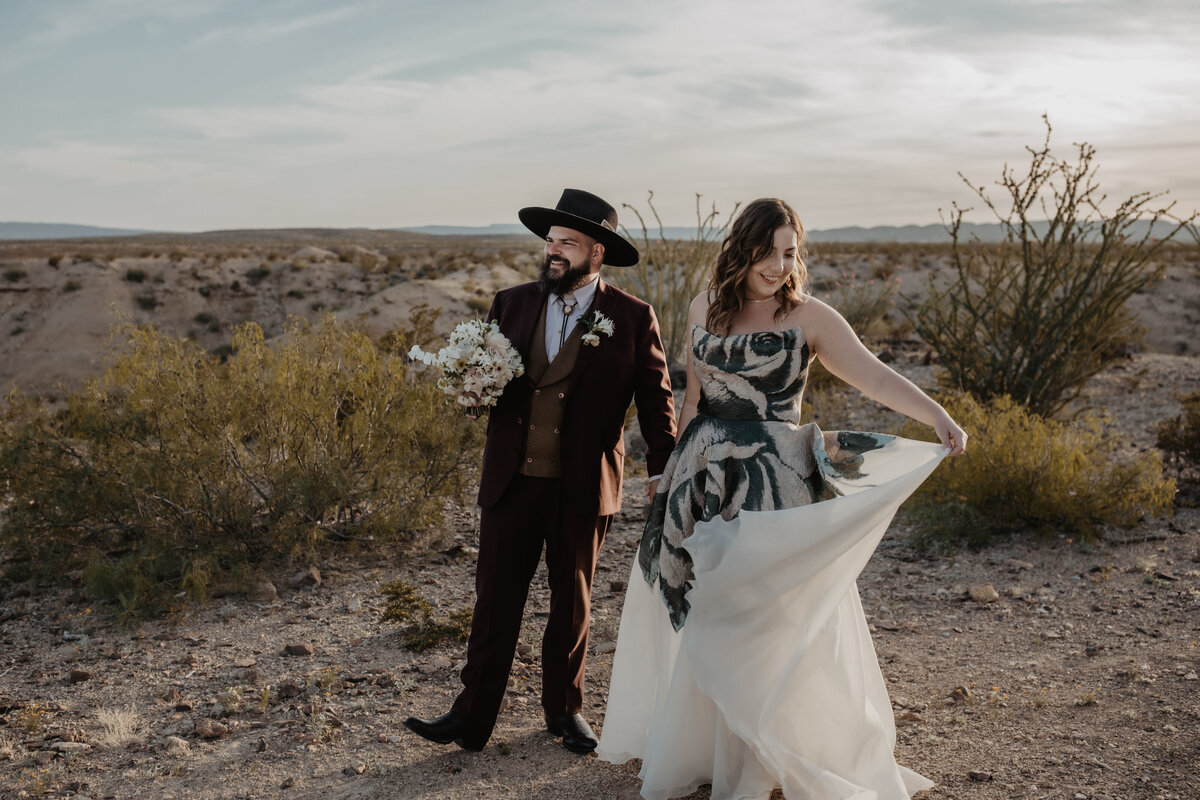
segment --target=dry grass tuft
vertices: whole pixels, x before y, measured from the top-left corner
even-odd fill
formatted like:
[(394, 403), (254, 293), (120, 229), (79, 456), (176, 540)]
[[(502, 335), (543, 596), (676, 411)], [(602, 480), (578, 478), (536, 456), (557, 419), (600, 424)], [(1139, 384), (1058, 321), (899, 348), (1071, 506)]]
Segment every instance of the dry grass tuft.
[(141, 743), (146, 738), (146, 734), (141, 728), (142, 720), (139, 714), (131, 708), (124, 709), (103, 709), (97, 712), (96, 718), (102, 729), (94, 742), (99, 746), (109, 748), (118, 748)]

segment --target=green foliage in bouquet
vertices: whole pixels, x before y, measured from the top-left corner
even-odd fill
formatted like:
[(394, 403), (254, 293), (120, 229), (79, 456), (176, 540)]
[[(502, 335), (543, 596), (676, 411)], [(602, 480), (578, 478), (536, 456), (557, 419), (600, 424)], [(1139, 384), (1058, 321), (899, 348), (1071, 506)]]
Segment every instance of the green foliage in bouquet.
[(967, 210), (956, 206), (947, 227), (953, 239), (952, 278), (945, 286), (934, 285), (912, 314), (915, 331), (937, 351), (948, 386), (986, 400), (1007, 395), (1039, 415), (1052, 416), (1078, 397), (1083, 386), (1140, 333), (1125, 303), (1133, 295), (1161, 278), (1164, 268), (1160, 257), (1171, 238), (1185, 231), (1194, 238), (1196, 213), (1183, 220), (1172, 214), (1172, 204), (1158, 205), (1159, 194), (1136, 193), (1108, 210), (1096, 179), (1095, 150), (1086, 143), (1078, 144), (1074, 162), (1051, 154), (1049, 121), (1043, 146), (1028, 149), (1032, 160), (1024, 176), (1006, 166), (997, 184), (1002, 200), (993, 200), (985, 188), (967, 183), (1004, 229), (1004, 241), (994, 244), (968, 239), (961, 229)]
[(397, 579), (379, 588), (386, 599), (381, 621), (397, 623), (404, 626), (404, 646), (419, 653), (448, 642), (465, 642), (470, 632), (472, 613), (471, 608), (461, 608), (453, 611), (446, 617), (439, 619), (435, 613), (435, 606), (419, 592), (417, 588), (401, 579)]
[[(1068, 423), (1042, 418), (1005, 396), (983, 404), (964, 394), (944, 399), (943, 405), (971, 436), (966, 455), (943, 462), (909, 503), (921, 523), (916, 539), (918, 545), (986, 544), (993, 534), (1015, 530), (1058, 531), (1093, 539), (1099, 523), (1130, 527), (1147, 515), (1160, 515), (1171, 510), (1176, 482), (1163, 476), (1161, 457), (1153, 450), (1130, 456), (1121, 452), (1124, 441), (1107, 430), (1104, 419), (1090, 413)], [(910, 421), (901, 433), (912, 438), (930, 438), (929, 429)]]
[(148, 327), (124, 327), (125, 347), (106, 374), (65, 399), (65, 408), (57, 412), (30, 398), (12, 395), (0, 429), (0, 489), (8, 497), (0, 541), (10, 558), (9, 578), (82, 569), (90, 593), (116, 602), (128, 613), (156, 610), (165, 598), (183, 589), (193, 598), (203, 597), (212, 580), (272, 558), (306, 558), (328, 543), (410, 540), (439, 521), (446, 499), (461, 494), (474, 472), (483, 428), (465, 423), (432, 382), (408, 373), (402, 358), (385, 355), (366, 337), (328, 316), (317, 326), (294, 320), (280, 341), (267, 342), (257, 324), (245, 323), (234, 332), (231, 354), (223, 364), (189, 341), (175, 339)]

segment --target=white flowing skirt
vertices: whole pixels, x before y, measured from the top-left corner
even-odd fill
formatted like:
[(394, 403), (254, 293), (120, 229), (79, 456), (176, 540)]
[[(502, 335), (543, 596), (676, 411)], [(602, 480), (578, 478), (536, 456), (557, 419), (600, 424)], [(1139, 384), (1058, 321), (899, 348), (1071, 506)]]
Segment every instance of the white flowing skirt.
[(647, 585), (635, 561), (623, 608), (605, 719), (597, 753), (614, 764), (641, 757), (642, 797), (655, 800), (684, 796), (711, 782), (713, 799), (766, 798), (779, 786), (789, 800), (904, 800), (933, 783), (894, 762), (895, 730), (891, 706), (870, 637), (855, 582), (900, 505), (933, 470), (947, 451), (939, 445), (901, 439), (864, 455), (864, 479), (838, 481), (840, 497), (800, 507), (766, 512), (743, 511), (735, 520), (700, 522), (685, 545), (693, 561), (695, 580), (687, 598), (692, 606), (682, 630), (675, 633), (656, 587)]

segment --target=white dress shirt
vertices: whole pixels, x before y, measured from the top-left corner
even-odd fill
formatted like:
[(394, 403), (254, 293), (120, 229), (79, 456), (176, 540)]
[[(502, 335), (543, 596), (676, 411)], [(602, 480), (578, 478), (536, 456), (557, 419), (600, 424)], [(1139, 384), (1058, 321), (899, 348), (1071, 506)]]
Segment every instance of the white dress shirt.
[(589, 282), (571, 292), (576, 301), (576, 306), (568, 318), (564, 319), (563, 308), (559, 301), (559, 295), (549, 294), (547, 300), (545, 335), (545, 343), (548, 360), (553, 361), (559, 351), (564, 329), (568, 336), (573, 325), (586, 314), (594, 299), (598, 286), (598, 275), (594, 275)]

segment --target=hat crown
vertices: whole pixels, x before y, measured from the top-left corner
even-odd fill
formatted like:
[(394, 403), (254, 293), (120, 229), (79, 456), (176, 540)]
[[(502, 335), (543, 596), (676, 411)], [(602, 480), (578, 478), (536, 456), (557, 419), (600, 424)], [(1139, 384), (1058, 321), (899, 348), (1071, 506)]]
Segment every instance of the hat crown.
[(616, 231), (618, 220), (616, 210), (607, 202), (601, 198), (587, 191), (567, 188), (563, 192), (554, 210), (566, 213), (591, 221), (611, 231)]
[(522, 223), (537, 236), (546, 238), (551, 227), (560, 226), (577, 231), (595, 239), (605, 247), (605, 264), (618, 267), (633, 266), (639, 261), (639, 254), (636, 248), (617, 231), (618, 220), (615, 208), (601, 198), (589, 192), (569, 188), (564, 190), (555, 208), (529, 207), (520, 209), (518, 216)]

